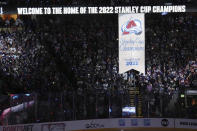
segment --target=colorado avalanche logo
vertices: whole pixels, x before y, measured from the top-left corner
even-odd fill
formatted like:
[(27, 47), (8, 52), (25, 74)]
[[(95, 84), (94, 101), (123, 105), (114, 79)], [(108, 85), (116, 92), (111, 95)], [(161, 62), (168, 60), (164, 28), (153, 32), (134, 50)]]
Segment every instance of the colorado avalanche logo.
[(134, 19), (132, 19), (130, 20), (121, 27), (121, 29), (123, 33), (123, 35), (131, 34), (134, 33), (136, 35), (140, 35), (142, 32), (142, 28), (141, 21), (137, 19), (132, 20)]

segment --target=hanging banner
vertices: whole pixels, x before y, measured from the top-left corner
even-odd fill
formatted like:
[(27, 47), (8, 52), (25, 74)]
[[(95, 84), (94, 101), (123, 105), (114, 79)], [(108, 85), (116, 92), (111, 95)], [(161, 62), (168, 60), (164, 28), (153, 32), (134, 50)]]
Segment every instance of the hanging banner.
[(119, 73), (121, 74), (128, 71), (132, 69), (139, 71), (141, 73), (145, 74), (145, 27), (144, 14), (119, 14)]

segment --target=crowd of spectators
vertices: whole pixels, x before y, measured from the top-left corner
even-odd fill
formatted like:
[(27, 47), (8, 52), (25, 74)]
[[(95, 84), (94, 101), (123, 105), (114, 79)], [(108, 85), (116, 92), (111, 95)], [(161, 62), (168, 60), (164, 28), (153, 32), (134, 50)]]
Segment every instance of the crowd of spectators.
[[(133, 87), (139, 87), (143, 100), (143, 116), (147, 116), (151, 114), (153, 116), (169, 116), (168, 111), (168, 105), (174, 93), (178, 92), (183, 89), (195, 86), (192, 82), (196, 77), (197, 57), (197, 40), (195, 36), (197, 35), (197, 18), (195, 13), (189, 13), (185, 14), (170, 14), (163, 16), (159, 14), (146, 14), (146, 74), (144, 75), (131, 71), (124, 74), (125, 75), (118, 74), (118, 34), (117, 30), (118, 26), (117, 19), (117, 15), (60, 16), (41, 16), (33, 17), (27, 16), (19, 18), (12, 22), (8, 19), (0, 23), (8, 28), (0, 31), (0, 60), (1, 68), (1, 91), (7, 92), (12, 91), (34, 92), (37, 96), (38, 103), (33, 108), (37, 110), (35, 114), (30, 113), (32, 119), (36, 119), (37, 122), (54, 121), (77, 119), (102, 118), (110, 117), (111, 114), (114, 117), (121, 117), (121, 108), (124, 106), (129, 106), (129, 89)], [(151, 105), (149, 110), (147, 103)]]
[[(197, 33), (196, 26), (197, 28), (197, 20), (195, 16), (189, 15), (182, 15), (184, 14), (174, 15), (172, 14), (167, 16), (149, 15), (146, 16), (146, 73), (145, 77), (140, 77), (141, 83), (140, 81), (141, 86), (145, 85), (144, 87), (150, 92), (157, 94), (165, 94), (163, 98), (165, 102), (172, 98), (172, 95), (176, 92), (195, 85), (191, 84), (191, 83), (196, 75), (197, 63), (197, 48), (196, 50), (197, 43), (197, 39), (194, 37)], [(151, 100), (155, 102), (155, 94)], [(153, 107), (154, 107), (158, 104), (154, 102)]]

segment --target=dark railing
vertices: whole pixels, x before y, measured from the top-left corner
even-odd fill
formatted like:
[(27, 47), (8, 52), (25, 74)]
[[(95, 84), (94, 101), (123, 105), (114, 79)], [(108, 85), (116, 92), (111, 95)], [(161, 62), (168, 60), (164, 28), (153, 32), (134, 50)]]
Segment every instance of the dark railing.
[[(188, 108), (184, 108), (181, 101), (178, 97), (178, 92), (174, 92), (173, 96), (178, 98), (173, 98), (168, 94), (153, 94), (157, 97), (152, 98), (150, 93), (142, 96), (142, 116), (137, 115), (138, 110), (136, 108), (136, 113), (128, 115), (122, 112), (122, 108), (130, 106), (130, 98), (128, 89), (123, 89), (122, 91), (114, 90), (85, 89), (80, 88), (76, 91), (72, 90), (67, 90), (60, 92), (47, 92), (43, 93), (21, 94), (15, 94), (10, 97), (10, 107), (12, 107), (10, 113), (4, 116), (2, 120), (2, 124), (10, 124), (8, 125), (17, 124), (31, 123), (42, 122), (48, 122), (63, 121), (74, 120), (106, 118), (137, 117), (157, 117), (180, 118), (196, 118), (195, 115), (196, 113), (194, 109), (195, 107)], [(27, 103), (33, 100), (33, 104)], [(170, 103), (176, 104), (174, 106), (170, 105)], [(19, 105), (23, 106), (19, 109)]]

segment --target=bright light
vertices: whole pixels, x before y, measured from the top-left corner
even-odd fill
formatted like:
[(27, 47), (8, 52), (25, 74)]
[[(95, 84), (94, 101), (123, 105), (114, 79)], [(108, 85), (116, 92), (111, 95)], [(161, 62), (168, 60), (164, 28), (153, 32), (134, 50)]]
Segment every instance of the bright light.
[(25, 94), (26, 96), (30, 96), (30, 94)]
[(18, 97), (18, 95), (16, 95), (11, 98), (13, 99), (17, 99)]
[(135, 107), (124, 107), (122, 110), (122, 112), (131, 113), (135, 113), (136, 111)]
[(165, 12), (162, 12), (161, 15), (167, 15), (169, 13)]

